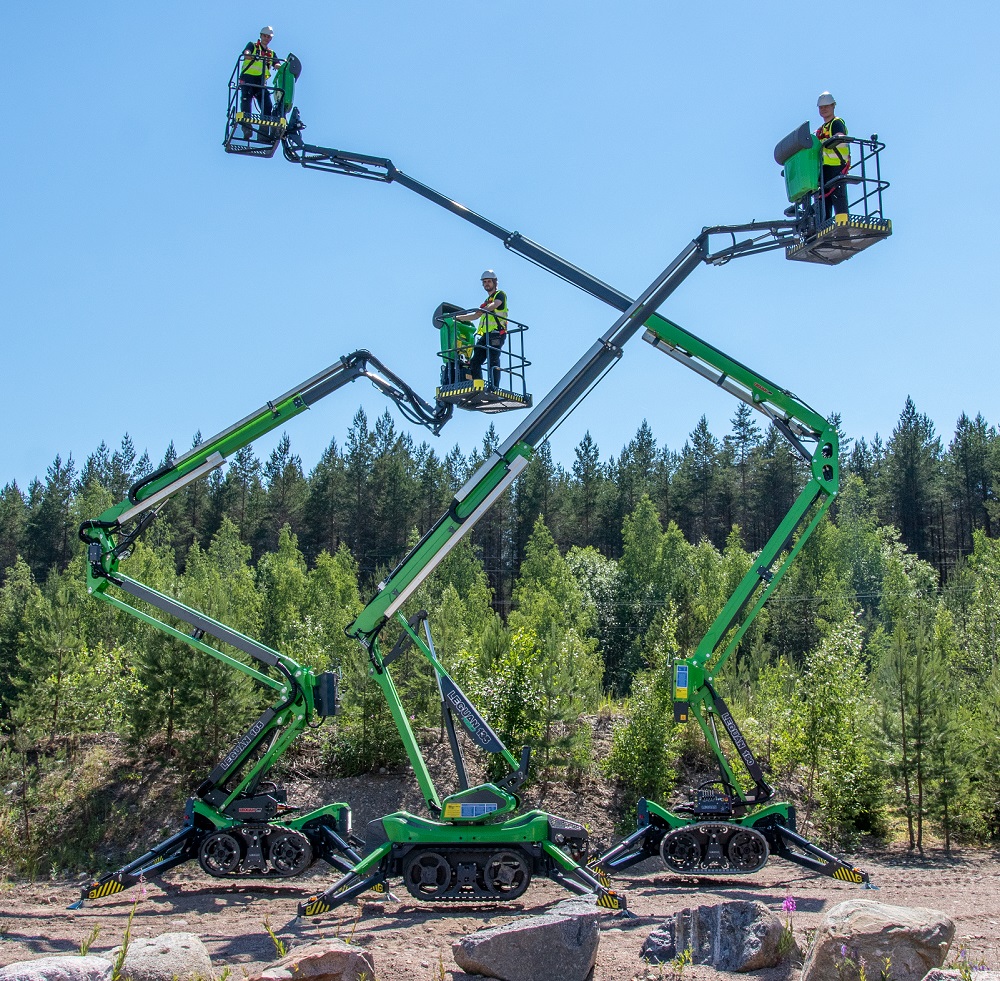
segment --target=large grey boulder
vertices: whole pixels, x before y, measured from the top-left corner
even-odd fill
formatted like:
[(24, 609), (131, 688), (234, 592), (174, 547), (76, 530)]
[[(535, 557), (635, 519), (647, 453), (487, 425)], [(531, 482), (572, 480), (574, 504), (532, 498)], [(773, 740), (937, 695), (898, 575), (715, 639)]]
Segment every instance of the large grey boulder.
[(337, 938), (315, 942), (293, 951), (267, 967), (250, 981), (345, 981), (359, 981), (363, 978), (374, 981), (376, 974), (373, 957), (370, 952), (361, 947), (349, 944)]
[(112, 973), (112, 962), (106, 958), (89, 954), (84, 956), (65, 955), (44, 957), (10, 964), (0, 968), (0, 980), (5, 981), (109, 981)]
[[(213, 977), (212, 964), (207, 950), (199, 937), (195, 934), (187, 932), (171, 932), (152, 938), (130, 938), (120, 972), (123, 981), (186, 981), (190, 979), (204, 979)], [(122, 948), (117, 946), (111, 953), (111, 960), (115, 962)]]
[(588, 911), (583, 915), (553, 913), (530, 917), (502, 926), (483, 929), (453, 944), (453, 956), (458, 966), (465, 972), (508, 981), (584, 981), (591, 977), (596, 961), (600, 935), (597, 917), (590, 916)]
[(843, 902), (832, 908), (820, 923), (803, 967), (801, 981), (838, 981), (846, 971), (857, 977), (863, 959), (867, 977), (877, 977), (886, 959), (890, 960), (892, 981), (919, 981), (930, 971), (943, 965), (955, 933), (955, 923), (943, 913), (931, 909), (896, 907), (869, 900), (856, 899)]
[(580, 916), (598, 921), (610, 916), (609, 911), (597, 906), (592, 897), (578, 896), (570, 896), (549, 906), (545, 915), (554, 915), (561, 916), (565, 915)]
[(717, 970), (731, 972), (748, 972), (774, 966), (780, 961), (779, 945), (782, 929), (781, 920), (762, 902), (734, 901), (711, 906), (684, 909), (676, 913), (648, 936), (641, 950), (641, 957), (654, 963), (664, 963), (672, 960), (687, 949), (691, 949), (693, 963), (711, 965)]

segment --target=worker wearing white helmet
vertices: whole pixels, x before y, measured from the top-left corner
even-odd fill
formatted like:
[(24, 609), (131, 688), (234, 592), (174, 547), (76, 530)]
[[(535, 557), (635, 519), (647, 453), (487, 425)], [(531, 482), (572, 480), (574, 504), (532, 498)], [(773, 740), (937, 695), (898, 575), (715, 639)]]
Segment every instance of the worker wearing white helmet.
[[(271, 96), (267, 83), (273, 70), (283, 62), (269, 47), (274, 34), (273, 26), (267, 25), (261, 28), (259, 40), (248, 42), (241, 55), (240, 84), (241, 99), (240, 104), (241, 112), (246, 116), (251, 114), (253, 100), (257, 101), (263, 115), (271, 115), (273, 110)], [(243, 137), (249, 140), (252, 136), (252, 127), (244, 121), (242, 125)]]
[[(850, 144), (840, 144), (833, 147), (824, 147), (822, 155), (822, 182), (826, 190), (823, 194), (824, 202), (824, 214), (828, 218), (835, 214), (848, 214), (847, 192), (847, 185), (841, 182), (832, 187), (827, 186), (829, 182), (847, 173), (850, 168)], [(845, 121), (837, 115), (835, 98), (829, 91), (825, 91), (817, 98), (817, 105), (823, 123), (816, 131), (816, 136), (822, 143), (836, 136), (847, 136), (848, 132)]]
[(481, 379), (483, 365), (488, 359), (489, 365), (490, 383), (493, 388), (498, 388), (500, 383), (500, 352), (505, 341), (509, 314), (506, 292), (498, 289), (498, 281), (496, 271), (488, 269), (481, 274), (481, 283), (487, 294), (486, 300), (480, 304), (481, 313), (474, 311), (459, 315), (456, 319), (466, 322), (478, 319), (477, 338), (470, 366), (471, 373), (474, 378)]

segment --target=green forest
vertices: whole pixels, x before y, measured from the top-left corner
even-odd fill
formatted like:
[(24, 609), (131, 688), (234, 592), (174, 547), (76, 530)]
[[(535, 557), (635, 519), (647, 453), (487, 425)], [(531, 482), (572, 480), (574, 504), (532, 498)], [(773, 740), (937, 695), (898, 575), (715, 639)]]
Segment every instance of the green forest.
[[(843, 845), (870, 836), (915, 848), (995, 841), (1000, 834), (1000, 444), (995, 424), (962, 415), (949, 439), (908, 398), (889, 438), (853, 439), (840, 430), (842, 486), (831, 509), (729, 661), (718, 685), (780, 794), (794, 796), (824, 842)], [(405, 607), (428, 610), (438, 655), (509, 746), (534, 745), (533, 776), (574, 781), (597, 765), (633, 803), (640, 794), (667, 803), (684, 759), (711, 765), (696, 727), (673, 722), (671, 664), (692, 651), (808, 479), (807, 467), (775, 428), (759, 426), (750, 407), (741, 404), (721, 437), (701, 417), (679, 451), (661, 444), (645, 422), (617, 455), (606, 456), (587, 433), (564, 465), (543, 445), (527, 469)], [(11, 875), (92, 864), (98, 841), (78, 800), (73, 835), (39, 835), (38, 827), (59, 828), (67, 802), (60, 776), (68, 764), (85, 769), (97, 736), (175, 769), (185, 782), (206, 772), (264, 703), (265, 694), (242, 674), (87, 596), (81, 524), (124, 498), (133, 481), (179, 456), (172, 445), (159, 461), (139, 453), (126, 434), (117, 450), (102, 444), (81, 463), (58, 455), (42, 478), (0, 490), (0, 845)], [(454, 493), (500, 441), (492, 426), (471, 455), (456, 447), (444, 455), (398, 428), (389, 411), (372, 422), (358, 410), (342, 446), (334, 440), (312, 467), (304, 465), (286, 434), (263, 461), (245, 447), (221, 470), (178, 491), (122, 564), (129, 575), (319, 670), (343, 671), (342, 713), (308, 736), (329, 775), (354, 775), (405, 764), (403, 749), (360, 646), (343, 633), (382, 578), (445, 510)], [(417, 658), (398, 660), (393, 675), (416, 727), (438, 728), (441, 709), (429, 665)], [(593, 763), (591, 718), (602, 712), (616, 720), (611, 752)]]

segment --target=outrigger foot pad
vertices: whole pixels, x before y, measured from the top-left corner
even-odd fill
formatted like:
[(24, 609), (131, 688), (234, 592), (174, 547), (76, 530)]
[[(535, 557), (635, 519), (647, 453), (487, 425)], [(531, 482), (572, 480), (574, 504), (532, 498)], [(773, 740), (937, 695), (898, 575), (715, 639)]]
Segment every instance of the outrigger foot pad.
[(365, 891), (371, 889), (379, 893), (386, 894), (388, 898), (394, 898), (387, 888), (385, 882), (385, 873), (380, 867), (369, 875), (362, 877), (353, 872), (348, 873), (323, 893), (309, 898), (298, 906), (298, 915), (307, 917), (321, 915), (329, 911)]
[(571, 891), (585, 898), (593, 898), (595, 905), (601, 908), (623, 912), (627, 912), (627, 897), (608, 887), (597, 877), (592, 868), (579, 866), (570, 872), (555, 868), (551, 869), (548, 874), (549, 878)]

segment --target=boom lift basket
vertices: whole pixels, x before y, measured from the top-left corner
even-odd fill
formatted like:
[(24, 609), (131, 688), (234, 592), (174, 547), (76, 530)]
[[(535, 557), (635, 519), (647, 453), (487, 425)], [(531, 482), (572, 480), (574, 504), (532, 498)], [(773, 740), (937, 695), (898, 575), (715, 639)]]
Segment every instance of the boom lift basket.
[[(294, 54), (290, 54), (268, 82), (252, 83), (240, 80), (242, 56), (236, 62), (229, 81), (229, 94), (224, 145), (226, 152), (270, 158), (275, 152), (287, 129), (294, 98), (294, 84), (301, 70), (301, 63)], [(264, 114), (263, 106), (269, 103), (273, 110)]]
[[(776, 145), (774, 153), (776, 162), (782, 165), (788, 199), (791, 203), (785, 215), (803, 220), (803, 231), (798, 241), (786, 248), (786, 258), (829, 265), (838, 264), (892, 234), (892, 223), (883, 214), (882, 193), (890, 184), (881, 178), (879, 154), (884, 147), (875, 133), (868, 139), (837, 136), (822, 143), (809, 130), (808, 123), (804, 123)], [(851, 164), (847, 170), (823, 182), (822, 153), (824, 147), (851, 153)], [(828, 194), (839, 186), (846, 186), (849, 194), (857, 191), (857, 198), (848, 201), (848, 214), (831, 215)]]
[(474, 312), (443, 301), (433, 315), (433, 324), (440, 332), (441, 383), (435, 394), (436, 400), (463, 408), (489, 414), (532, 407), (532, 396), (526, 391), (525, 368), (531, 364), (524, 355), (524, 335), (528, 326), (508, 318), (508, 326), (499, 342), (499, 359), (498, 384), (492, 384), (490, 364), (487, 359), (480, 370), (481, 377), (475, 377), (471, 364), (478, 338), (475, 326), (457, 319), (459, 314)]

